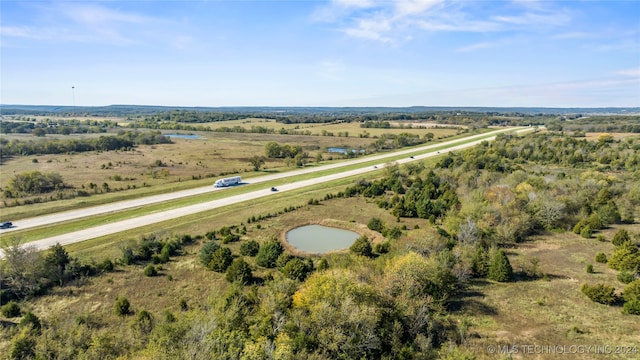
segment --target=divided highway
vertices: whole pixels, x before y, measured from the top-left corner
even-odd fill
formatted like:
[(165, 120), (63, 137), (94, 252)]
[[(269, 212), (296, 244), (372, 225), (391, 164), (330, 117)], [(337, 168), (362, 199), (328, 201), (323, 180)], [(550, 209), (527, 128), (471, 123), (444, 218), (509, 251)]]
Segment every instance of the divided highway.
[[(416, 155), (399, 160), (394, 161), (400, 164), (428, 158), (448, 152), (462, 149), (477, 145), (481, 142), (493, 140), (497, 134), (511, 131), (524, 132), (533, 130), (533, 128), (506, 128), (487, 133), (439, 143), (327, 165), (252, 178), (249, 183), (253, 184), (357, 164), (375, 161), (382, 161), (376, 168), (369, 166), (306, 180), (298, 181), (279, 186), (278, 193), (378, 170), (384, 165), (385, 160), (402, 155), (414, 154), (436, 148), (448, 147), (437, 152), (433, 151), (428, 153)], [(66, 245), (120, 232), (201, 212), (275, 194), (267, 188), (228, 197), (146, 215), (93, 227), (27, 243), (39, 249), (46, 249), (57, 243)], [(225, 188), (216, 188), (212, 186), (198, 188), (114, 203), (16, 221), (13, 228), (0, 230), (0, 234), (5, 235), (9, 232), (39, 227), (72, 220), (144, 206), (148, 205), (216, 191), (224, 191)], [(0, 250), (0, 258), (4, 257)]]

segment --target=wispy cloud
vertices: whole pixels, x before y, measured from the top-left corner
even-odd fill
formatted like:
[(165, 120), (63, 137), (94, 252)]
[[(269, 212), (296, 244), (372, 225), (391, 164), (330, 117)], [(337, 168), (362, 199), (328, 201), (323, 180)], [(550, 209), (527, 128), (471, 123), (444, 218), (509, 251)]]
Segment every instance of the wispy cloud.
[(341, 31), (350, 36), (384, 42), (389, 42), (408, 37), (407, 33), (418, 31), (429, 32), (469, 32), (478, 33), (504, 31), (537, 31), (563, 27), (571, 22), (572, 16), (570, 11), (547, 2), (525, 1), (504, 2), (491, 8), (490, 13), (481, 3), (456, 0), (402, 0), (393, 2), (368, 0), (356, 1), (336, 0), (317, 10), (314, 20), (334, 23)]
[(495, 47), (499, 44), (496, 42), (481, 42), (474, 44), (470, 45), (457, 49), (457, 52), (472, 52), (478, 50)]
[(165, 23), (165, 20), (138, 14), (134, 12), (118, 10), (99, 3), (62, 2), (64, 3), (39, 4), (33, 5), (30, 9), (33, 13), (32, 17), (35, 21), (30, 25), (21, 25), (17, 24), (5, 25), (1, 29), (3, 37), (62, 42), (73, 42), (96, 43), (118, 45), (129, 45), (142, 42), (139, 37), (144, 27)]
[(331, 60), (324, 60), (319, 64), (320, 70), (320, 76), (332, 80), (342, 80), (342, 75), (347, 69), (345, 65), (341, 61)]
[(618, 71), (617, 74), (625, 76), (640, 77), (640, 67), (637, 68), (629, 69), (627, 69)]

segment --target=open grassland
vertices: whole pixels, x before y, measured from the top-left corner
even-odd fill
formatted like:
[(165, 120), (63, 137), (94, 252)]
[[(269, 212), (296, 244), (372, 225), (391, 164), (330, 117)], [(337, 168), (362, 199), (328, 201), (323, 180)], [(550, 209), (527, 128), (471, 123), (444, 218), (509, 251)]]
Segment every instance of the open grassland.
[[(461, 299), (461, 309), (453, 315), (461, 322), (467, 322), (470, 326), (467, 335), (467, 346), (479, 355), (479, 359), (496, 359), (498, 353), (490, 353), (486, 350), (492, 346), (534, 345), (565, 346), (577, 345), (592, 346), (609, 346), (611, 350), (618, 346), (638, 346), (640, 342), (640, 328), (637, 316), (622, 314), (620, 306), (609, 306), (596, 303), (587, 298), (580, 290), (582, 284), (603, 283), (613, 285), (619, 294), (625, 285), (616, 280), (617, 271), (611, 269), (605, 264), (595, 262), (596, 253), (603, 252), (609, 257), (615, 248), (609, 241), (617, 229), (624, 228), (631, 232), (639, 232), (640, 226), (636, 225), (621, 225), (601, 231), (608, 241), (600, 242), (594, 238), (586, 239), (570, 232), (543, 235), (521, 244), (507, 252), (515, 272), (532, 267), (532, 259), (539, 258), (539, 269), (544, 275), (543, 279), (505, 283), (496, 283), (484, 281), (474, 282), (467, 291), (468, 297)], [(636, 359), (640, 357), (640, 353), (614, 354), (595, 354), (595, 347), (590, 353), (564, 355), (581, 359), (605, 358), (612, 359)], [(519, 354), (512, 354), (515, 359), (528, 358), (552, 359), (562, 355), (554, 354), (522, 354), (522, 346)], [(591, 263), (594, 267), (595, 273), (586, 273), (586, 267)]]
[[(322, 135), (323, 132), (335, 134), (328, 138), (338, 137), (338, 133), (345, 137), (362, 137), (366, 134), (370, 137), (378, 137), (384, 134), (392, 134), (409, 133), (418, 135), (422, 137), (428, 133), (434, 133), (434, 139), (444, 138), (461, 133), (462, 127), (449, 126), (433, 127), (410, 126), (414, 123), (404, 122), (394, 122), (395, 126), (404, 125), (408, 128), (392, 128), (388, 129), (376, 128), (362, 128), (359, 122), (317, 123), (304, 123), (286, 124), (267, 119), (248, 118), (239, 120), (212, 122), (199, 124), (214, 130), (224, 127), (230, 128), (239, 127), (249, 130), (253, 127), (261, 127), (278, 131), (282, 129), (289, 130), (294, 130), (302, 132), (308, 131), (312, 135)], [(182, 123), (186, 125), (194, 125), (191, 123)]]

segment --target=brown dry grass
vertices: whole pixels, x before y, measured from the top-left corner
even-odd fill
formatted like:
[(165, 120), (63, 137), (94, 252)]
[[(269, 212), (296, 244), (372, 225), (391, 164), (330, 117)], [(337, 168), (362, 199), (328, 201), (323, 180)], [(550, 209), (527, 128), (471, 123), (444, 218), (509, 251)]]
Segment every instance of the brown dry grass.
[[(595, 255), (600, 251), (610, 256), (614, 248), (609, 241), (601, 242), (594, 239), (584, 239), (572, 233), (542, 235), (507, 252), (515, 271), (531, 266), (531, 259), (536, 258), (540, 260), (540, 270), (546, 275), (546, 279), (500, 283), (477, 282), (469, 288), (471, 296), (463, 299), (462, 309), (454, 315), (460, 319), (466, 319), (472, 323), (467, 345), (477, 353), (480, 359), (494, 359), (496, 355), (487, 353), (488, 346), (505, 345), (543, 345), (628, 346), (640, 344), (640, 328), (637, 316), (623, 315), (620, 307), (597, 304), (588, 299), (579, 289), (583, 283), (605, 283), (614, 286), (619, 293), (625, 285), (616, 280), (617, 271), (609, 269), (605, 264), (595, 263)], [(589, 359), (594, 358), (615, 358), (636, 359), (640, 354), (627, 354), (627, 356), (597, 355), (593, 353), (587, 354), (573, 354), (571, 358)], [(525, 354), (513, 354), (513, 358), (551, 359), (557, 356), (553, 354)], [(609, 229), (602, 232), (607, 239), (611, 239), (616, 229)], [(595, 274), (588, 274), (585, 267), (591, 263), (595, 269)], [(625, 227), (632, 231), (640, 230), (639, 225)]]

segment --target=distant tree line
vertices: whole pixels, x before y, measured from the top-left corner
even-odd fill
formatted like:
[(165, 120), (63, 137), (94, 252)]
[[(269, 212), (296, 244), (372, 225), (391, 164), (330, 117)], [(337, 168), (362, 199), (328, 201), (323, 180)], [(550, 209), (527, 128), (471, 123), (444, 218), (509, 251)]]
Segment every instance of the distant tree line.
[(101, 121), (93, 120), (78, 120), (72, 119), (64, 120), (60, 120), (44, 119), (46, 120), (32, 121), (0, 121), (0, 133), (7, 134), (13, 133), (30, 134), (35, 132), (43, 135), (50, 134), (59, 134), (64, 135), (75, 134), (98, 133), (103, 133), (110, 129), (117, 128), (118, 126), (117, 122), (108, 120)]
[(75, 139), (45, 139), (38, 141), (0, 138), (0, 153), (2, 157), (11, 156), (20, 156), (40, 154), (58, 154), (74, 152), (99, 151), (105, 151), (125, 149), (131, 148), (137, 145), (165, 144), (171, 143), (171, 139), (158, 132), (121, 131), (116, 135), (107, 135), (97, 138)]

